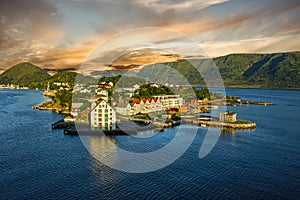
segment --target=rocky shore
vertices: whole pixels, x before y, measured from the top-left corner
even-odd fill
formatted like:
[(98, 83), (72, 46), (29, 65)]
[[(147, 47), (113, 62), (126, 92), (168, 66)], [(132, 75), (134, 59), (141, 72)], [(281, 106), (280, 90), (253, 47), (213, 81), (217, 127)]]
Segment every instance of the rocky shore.
[(48, 110), (61, 114), (69, 115), (70, 113), (70, 112), (68, 108), (65, 108), (61, 106), (57, 103), (53, 102), (55, 101), (51, 101), (49, 102), (43, 102), (34, 106), (32, 106), (32, 109), (44, 110)]

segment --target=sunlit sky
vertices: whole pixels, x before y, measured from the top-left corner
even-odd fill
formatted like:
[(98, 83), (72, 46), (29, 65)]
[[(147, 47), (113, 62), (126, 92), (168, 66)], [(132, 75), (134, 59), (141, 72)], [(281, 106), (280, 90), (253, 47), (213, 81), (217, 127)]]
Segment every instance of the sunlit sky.
[[(232, 53), (266, 53), (277, 52), (300, 51), (300, 1), (292, 0), (180, 0), (40, 0), (10, 0), (8, 1), (0, 1), (0, 72), (19, 62), (28, 61), (38, 65), (42, 68), (55, 71), (63, 69), (76, 70), (95, 47), (105, 41), (109, 40), (116, 34), (136, 28), (152, 27), (165, 28), (187, 36), (198, 42), (209, 57), (215, 57)], [(148, 56), (143, 53), (130, 53), (134, 56), (131, 60), (126, 56), (126, 61), (115, 64), (132, 69), (148, 62), (160, 62), (166, 60), (175, 60), (177, 55), (163, 55), (161, 51), (154, 50)], [(165, 46), (172, 46), (172, 48), (182, 48), (184, 43), (174, 41), (171, 35), (168, 42), (168, 38), (161, 39), (161, 35), (145, 31), (136, 37), (131, 37), (131, 41), (150, 37), (153, 43), (158, 44), (163, 40)], [(112, 44), (108, 51), (102, 53), (102, 58), (107, 54), (111, 55), (120, 50)], [(98, 68), (105, 69), (115, 69), (107, 66), (111, 63), (101, 63)], [(187, 53), (182, 56), (189, 56), (191, 49), (186, 49)], [(130, 43), (129, 38), (124, 38), (125, 42)]]

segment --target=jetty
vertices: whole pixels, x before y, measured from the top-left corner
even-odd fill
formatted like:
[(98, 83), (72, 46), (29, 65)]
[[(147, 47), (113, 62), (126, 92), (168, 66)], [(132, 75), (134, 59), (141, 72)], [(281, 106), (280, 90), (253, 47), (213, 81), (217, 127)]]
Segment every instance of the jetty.
[(204, 127), (218, 127), (223, 128), (242, 129), (253, 129), (257, 127), (256, 123), (251, 121), (245, 120), (238, 120), (234, 122), (230, 122), (214, 121), (207, 120), (191, 119), (183, 119), (183, 123), (185, 124), (196, 125)]

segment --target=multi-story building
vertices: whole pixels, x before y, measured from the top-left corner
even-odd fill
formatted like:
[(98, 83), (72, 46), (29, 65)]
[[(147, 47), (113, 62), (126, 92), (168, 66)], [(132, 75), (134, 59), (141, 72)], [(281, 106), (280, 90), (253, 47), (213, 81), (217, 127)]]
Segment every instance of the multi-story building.
[(183, 98), (178, 95), (161, 95), (157, 96), (153, 96), (156, 98), (162, 103), (164, 109), (177, 108), (178, 108), (183, 105)]
[(114, 130), (116, 127), (116, 114), (115, 112), (107, 102), (103, 100), (102, 100), (98, 103), (97, 103), (94, 101), (91, 106), (90, 119), (90, 124), (91, 128), (96, 128), (100, 127), (104, 130)]

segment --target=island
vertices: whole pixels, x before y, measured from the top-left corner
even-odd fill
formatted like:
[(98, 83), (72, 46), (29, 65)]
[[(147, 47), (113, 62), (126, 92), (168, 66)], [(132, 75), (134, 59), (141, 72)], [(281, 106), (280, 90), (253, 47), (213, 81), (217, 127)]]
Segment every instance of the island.
[[(196, 96), (195, 98), (190, 98), (185, 87), (177, 85), (169, 85), (145, 82), (143, 85), (135, 84), (128, 87), (114, 88), (121, 76), (115, 77), (104, 77), (99, 80), (98, 84), (85, 86), (79, 85), (69, 88), (67, 84), (59, 83), (65, 85), (65, 89), (57, 90), (52, 90), (50, 85), (44, 94), (47, 95), (51, 90), (54, 95), (52, 101), (42, 103), (33, 107), (34, 109), (51, 110), (66, 115), (66, 118), (57, 122), (52, 125), (52, 129), (64, 129), (64, 133), (69, 135), (86, 134), (93, 134), (100, 130), (109, 135), (122, 135), (135, 134), (139, 131), (153, 129), (158, 132), (162, 131), (166, 128), (177, 126), (181, 124), (185, 124), (204, 127), (212, 127), (236, 129), (253, 129), (257, 126), (255, 122), (243, 119), (238, 119), (238, 113), (230, 111), (219, 112), (219, 116), (209, 116), (211, 109), (217, 109), (221, 106), (239, 106), (245, 104), (251, 104), (267, 106), (273, 104), (269, 102), (256, 102), (245, 100), (239, 97), (227, 96), (220, 94), (211, 92), (208, 88), (200, 88), (193, 87), (192, 90)], [(78, 131), (78, 126), (82, 129)]]

